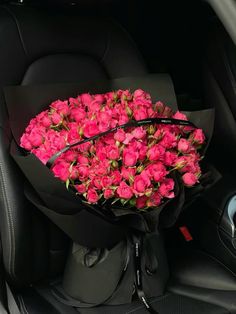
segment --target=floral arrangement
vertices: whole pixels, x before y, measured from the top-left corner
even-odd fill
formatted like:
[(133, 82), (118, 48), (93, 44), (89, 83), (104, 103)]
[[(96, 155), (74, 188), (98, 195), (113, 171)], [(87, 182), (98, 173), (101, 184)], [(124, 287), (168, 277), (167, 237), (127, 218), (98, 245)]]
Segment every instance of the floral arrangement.
[[(174, 112), (161, 102), (153, 103), (150, 95), (139, 88), (133, 94), (128, 90), (120, 90), (103, 94), (91, 95), (87, 93), (82, 94), (75, 98), (70, 98), (64, 101), (58, 100), (53, 102), (48, 109), (42, 112), (30, 121), (21, 139), (21, 147), (34, 154), (45, 164), (57, 153), (69, 145), (74, 144), (87, 138), (87, 142), (72, 147), (57, 158), (50, 169), (54, 175), (65, 183), (67, 188), (71, 188), (87, 202), (91, 204), (102, 204), (119, 202), (123, 205), (129, 206), (139, 211), (147, 211), (154, 207), (158, 207), (167, 200), (175, 197), (175, 182), (172, 175), (174, 171), (179, 173), (185, 186), (192, 187), (197, 183), (201, 175), (201, 169), (199, 164), (201, 157), (200, 150), (205, 140), (203, 131), (194, 127), (174, 124), (156, 124), (134, 127), (118, 128), (132, 121), (138, 121), (149, 118), (166, 118), (187, 121), (186, 115), (180, 112)], [(118, 129), (96, 139), (91, 138), (114, 128)]]

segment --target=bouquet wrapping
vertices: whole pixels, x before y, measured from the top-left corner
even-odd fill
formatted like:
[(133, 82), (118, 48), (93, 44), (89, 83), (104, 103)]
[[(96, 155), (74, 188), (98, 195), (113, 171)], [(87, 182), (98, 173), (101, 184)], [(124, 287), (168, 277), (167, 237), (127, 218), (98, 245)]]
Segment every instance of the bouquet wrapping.
[[(141, 105), (145, 99), (150, 107), (149, 94), (145, 93), (135, 113), (130, 111), (130, 106), (126, 106), (126, 115), (113, 125), (107, 125), (107, 108), (101, 111), (101, 105), (105, 101), (100, 99), (99, 109), (102, 113), (99, 124), (91, 115), (88, 127), (83, 127), (83, 134), (79, 132), (58, 151), (52, 151), (48, 157), (36, 154), (27, 154), (21, 149), (22, 143), (20, 139), (30, 120), (44, 110), (56, 99), (66, 99), (71, 97), (70, 104), (76, 102), (78, 94), (88, 91), (92, 94), (98, 93), (97, 97), (103, 93), (117, 102), (113, 97), (118, 97), (120, 102), (131, 103), (130, 92), (126, 89), (135, 90), (138, 96), (142, 94), (141, 88), (152, 95), (152, 103), (161, 100), (177, 112), (176, 99), (171, 81), (167, 75), (149, 75), (144, 77), (127, 78), (108, 81), (74, 84), (46, 86), (16, 87), (6, 88), (5, 95), (14, 140), (11, 146), (11, 153), (27, 179), (25, 186), (25, 194), (28, 200), (66, 233), (74, 242), (64, 275), (63, 287), (72, 298), (66, 296), (67, 302), (74, 302), (79, 306), (94, 306), (101, 303), (118, 304), (130, 302), (133, 292), (134, 274), (136, 270), (136, 290), (141, 300), (144, 287), (148, 296), (158, 295), (162, 293), (168, 276), (164, 251), (160, 242), (157, 250), (159, 217), (164, 207), (169, 216), (177, 215), (185, 203), (185, 190), (184, 185), (191, 186), (197, 183), (201, 170), (197, 168), (195, 176), (191, 176), (190, 170), (177, 171), (191, 166), (187, 155), (192, 153), (186, 139), (179, 140), (178, 136), (174, 138), (172, 133), (175, 128), (192, 132), (196, 129), (203, 129), (206, 137), (205, 150), (210, 139), (213, 127), (214, 113), (210, 110), (187, 113), (189, 123), (184, 114), (170, 115), (166, 113), (157, 117), (154, 111), (144, 116)], [(172, 165), (173, 170), (170, 175), (159, 161), (162, 152), (151, 141), (165, 141), (155, 125), (166, 125), (170, 127), (169, 137), (165, 143), (168, 148), (168, 160), (177, 158), (176, 167)], [(87, 171), (102, 172), (101, 162), (106, 145), (106, 155), (111, 156), (107, 168), (112, 167), (112, 173), (98, 182), (94, 178), (86, 179)], [(80, 152), (88, 152), (97, 159), (99, 148), (100, 152), (97, 168), (95, 162), (81, 169), (75, 167), (82, 164), (82, 159), (87, 157)], [(50, 120), (54, 119), (53, 126), (65, 126), (60, 120), (63, 115), (56, 116), (56, 108), (51, 105)], [(65, 161), (66, 156), (71, 159), (69, 175), (61, 172), (61, 163)], [(193, 141), (195, 147), (204, 143), (204, 134), (195, 132)], [(131, 143), (141, 144), (144, 140), (144, 131), (150, 140), (140, 148), (138, 156), (134, 154), (135, 148)], [(57, 298), (65, 299), (64, 291), (58, 285), (57, 290)], [(180, 155), (173, 156), (173, 148), (177, 139)], [(117, 171), (124, 176), (123, 184), (119, 180)], [(75, 165), (72, 155), (79, 150)], [(116, 93), (108, 93), (112, 90), (120, 90), (121, 96)], [(142, 278), (137, 277), (137, 269), (143, 274)], [(21, 115), (15, 109), (16, 103), (20, 108)], [(147, 176), (148, 170), (152, 175), (152, 182)], [(161, 102), (154, 109), (164, 108)], [(27, 147), (28, 140), (24, 138), (24, 148)], [(109, 182), (114, 178), (118, 180), (117, 184)], [(110, 278), (106, 280), (106, 271), (110, 274)], [(118, 144), (114, 145), (114, 135)], [(105, 281), (101, 290), (101, 280)], [(103, 128), (97, 130), (97, 124)], [(119, 165), (121, 158), (124, 165)], [(140, 152), (143, 148), (143, 158)], [(149, 162), (145, 164), (148, 155)], [(193, 164), (198, 167), (198, 161)], [(95, 108), (99, 102), (95, 101)], [(139, 100), (137, 96), (136, 106)], [(78, 120), (82, 118), (80, 113)], [(72, 176), (74, 169), (76, 174)]]

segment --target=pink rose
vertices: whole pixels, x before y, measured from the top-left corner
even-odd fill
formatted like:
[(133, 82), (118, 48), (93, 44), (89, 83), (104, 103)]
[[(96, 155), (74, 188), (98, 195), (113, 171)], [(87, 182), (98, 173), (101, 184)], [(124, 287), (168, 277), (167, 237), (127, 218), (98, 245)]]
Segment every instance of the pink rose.
[(133, 190), (136, 195), (141, 195), (139, 194), (145, 193), (146, 189), (150, 186), (151, 182), (147, 174), (145, 173), (141, 173), (141, 174), (136, 176), (134, 179)]
[(56, 110), (60, 115), (67, 116), (69, 114), (69, 110), (68, 101), (64, 101), (58, 100), (54, 102), (49, 106), (52, 108)]
[(143, 144), (139, 149), (139, 160), (142, 161), (146, 159), (147, 155), (148, 148), (147, 145)]
[(94, 96), (94, 100), (100, 103), (101, 104), (103, 104), (105, 100), (105, 98), (103, 94), (97, 94), (95, 95)]
[(133, 99), (133, 104), (134, 102), (133, 108), (141, 110), (139, 109), (141, 109), (145, 108), (147, 113), (148, 111), (148, 109), (152, 106), (152, 102), (151, 99), (146, 98), (142, 98), (141, 97)]
[(160, 205), (162, 197), (161, 199), (161, 197), (159, 193), (158, 192), (154, 192), (151, 196), (149, 200), (148, 205), (151, 207), (156, 207)]
[(86, 143), (78, 145), (78, 150), (83, 153), (87, 153), (92, 145), (90, 142), (86, 142)]
[(45, 115), (42, 119), (42, 125), (47, 128), (50, 127), (50, 126), (52, 122), (50, 118), (49, 119), (48, 115)]
[(75, 180), (78, 179), (78, 171), (77, 167), (73, 166), (72, 168), (70, 167), (69, 171), (70, 169), (70, 178), (71, 180)]
[(126, 133), (126, 136), (124, 142), (123, 140), (123, 144), (127, 145), (132, 141), (134, 137), (133, 134), (129, 133)]
[(52, 169), (53, 172), (55, 176), (56, 177), (61, 178), (59, 179), (63, 181), (67, 181), (67, 180), (70, 176), (70, 170), (69, 172), (70, 163), (62, 161), (61, 162), (56, 164)]
[(136, 172), (136, 168), (128, 168), (122, 167), (121, 172), (122, 177), (126, 180), (129, 180), (134, 177), (134, 176)]
[(98, 128), (101, 133), (106, 131), (110, 129), (110, 121), (106, 120), (103, 120), (99, 122), (98, 127)]
[(122, 179), (122, 177), (119, 171), (117, 170), (116, 170), (111, 173), (111, 177), (113, 181), (114, 186), (115, 185), (119, 185)]
[(111, 133), (109, 134), (108, 134), (105, 136), (103, 136), (102, 140), (105, 144), (110, 145), (115, 145), (114, 135)]
[(163, 197), (170, 198), (174, 198), (175, 194), (174, 196), (174, 190), (173, 192), (174, 186), (175, 184), (173, 179), (169, 178), (166, 178), (161, 184), (158, 191), (159, 191), (160, 195)]
[(87, 194), (87, 196), (86, 197), (89, 203), (97, 203), (97, 202), (99, 199), (99, 197), (95, 189), (91, 188), (89, 188)]
[(177, 169), (181, 169), (186, 166), (187, 162), (188, 164), (188, 160), (187, 156), (180, 156), (182, 157), (178, 157), (175, 161), (174, 165)]
[(99, 146), (101, 147), (97, 147), (96, 150), (96, 154), (97, 158), (101, 161), (104, 161), (107, 157), (106, 147), (104, 146)]
[(175, 164), (176, 160), (178, 157), (178, 156), (175, 152), (167, 151), (166, 152), (164, 158), (164, 164), (167, 166), (173, 166)]
[(106, 160), (104, 160), (105, 163), (100, 163), (99, 166), (98, 164), (94, 170), (96, 175), (98, 175), (102, 176), (107, 174), (109, 170), (109, 168), (107, 164), (106, 164)]
[(113, 197), (114, 195), (114, 191), (111, 189), (107, 189), (103, 192), (105, 193), (103, 194), (105, 199), (108, 199)]
[(33, 145), (32, 146), (36, 147), (40, 146), (43, 142), (43, 137), (41, 133), (37, 132), (37, 130), (31, 130), (33, 131), (29, 134), (28, 138), (29, 142)]
[(101, 177), (94, 177), (91, 182), (91, 186), (93, 186), (100, 190), (101, 188), (102, 190)]
[(92, 96), (90, 94), (86, 93), (80, 95), (80, 99), (83, 105), (88, 106), (93, 100)]
[(120, 157), (120, 153), (118, 147), (115, 145), (110, 145), (112, 146), (108, 146), (106, 149), (107, 153), (107, 157), (112, 160), (116, 160)]
[(157, 163), (152, 164), (147, 167), (146, 170), (147, 174), (151, 177), (157, 182), (159, 182), (166, 176), (168, 172), (167, 172), (165, 167), (161, 162), (157, 162)]
[(86, 115), (86, 113), (84, 109), (80, 108), (72, 108), (70, 114), (70, 118), (74, 119), (75, 121), (79, 123), (84, 119), (85, 119)]
[(177, 146), (177, 138), (172, 132), (168, 131), (167, 130), (164, 134), (164, 135), (161, 141), (160, 140), (160, 144), (164, 147), (168, 149), (168, 148), (172, 148)]
[(84, 181), (88, 178), (89, 174), (89, 168), (87, 166), (83, 165), (79, 165), (78, 168), (78, 173), (79, 179), (80, 181)]
[(85, 124), (84, 129), (83, 127), (83, 132), (84, 136), (88, 138), (96, 135), (99, 133), (99, 128), (98, 130), (97, 122), (95, 121), (87, 121)]
[(160, 117), (162, 115), (166, 106), (160, 101), (159, 101), (155, 103), (155, 108), (159, 115)]
[(183, 120), (187, 121), (188, 119), (186, 115), (178, 111), (171, 117), (174, 119)]
[(88, 158), (82, 155), (79, 155), (77, 159), (78, 164), (83, 165), (81, 164), (87, 165), (89, 162)]
[(202, 129), (195, 129), (193, 132), (191, 137), (194, 143), (196, 143), (200, 145), (204, 143), (205, 139), (205, 136)]
[(83, 184), (78, 184), (80, 185), (75, 185), (75, 187), (78, 192), (78, 193), (83, 194), (86, 192), (86, 186)]
[(71, 162), (72, 162), (76, 161), (77, 157), (77, 153), (75, 151), (71, 150), (70, 150), (66, 152), (63, 157), (64, 157), (66, 161)]
[(103, 176), (101, 179), (101, 184), (103, 188), (106, 188), (111, 186), (113, 182), (112, 178), (108, 176)]
[(57, 125), (61, 123), (62, 122), (62, 118), (61, 115), (56, 112), (55, 112), (51, 115), (51, 119), (54, 125)]
[(129, 122), (129, 118), (127, 114), (121, 114), (119, 117), (119, 125), (121, 125), (125, 124)]
[(133, 193), (131, 187), (128, 185), (123, 181), (122, 181), (117, 189), (117, 193), (120, 198), (125, 199), (130, 199), (133, 195)]
[(32, 145), (28, 139), (27, 135), (25, 134), (27, 133), (24, 133), (21, 138), (20, 141), (20, 145), (22, 148), (26, 148), (25, 149), (30, 151), (32, 149)]
[(147, 205), (147, 200), (148, 200), (147, 196), (144, 195), (139, 197), (136, 199), (136, 207), (139, 209), (145, 208)]
[(77, 98), (70, 97), (69, 99), (69, 103), (71, 107), (74, 106), (79, 106), (80, 104), (80, 100)]
[(122, 142), (125, 140), (126, 136), (126, 134), (124, 130), (123, 129), (119, 129), (119, 131), (118, 129), (114, 135), (114, 139), (117, 141)]
[(74, 129), (70, 129), (69, 133), (68, 131), (67, 139), (70, 144), (74, 143), (75, 142), (76, 142), (82, 138), (80, 136), (77, 129), (73, 128)]
[(154, 138), (158, 140), (160, 140), (163, 136), (163, 130), (162, 129), (158, 129), (154, 134)]
[(139, 109), (135, 109), (133, 112), (133, 115), (135, 119), (135, 120), (139, 121), (137, 120), (142, 120), (148, 118), (147, 109), (145, 108), (137, 108)]
[(180, 168), (181, 173), (182, 172), (190, 172), (194, 173), (198, 172), (199, 168), (199, 163), (198, 165), (199, 158), (198, 154), (191, 153), (187, 155), (189, 156), (182, 156), (185, 157), (185, 158), (186, 163)]
[(163, 147), (161, 145), (157, 144), (155, 145), (153, 145), (149, 150), (147, 154), (149, 159), (149, 160), (154, 161), (156, 161), (162, 159), (164, 155), (165, 151)]
[(156, 111), (153, 110), (153, 108), (148, 108), (147, 112), (148, 110), (148, 116), (149, 118), (153, 118), (157, 117), (157, 115)]
[(198, 180), (196, 175), (192, 173), (189, 172), (185, 173), (182, 177), (182, 179), (185, 185), (189, 187), (190, 187), (196, 184)]
[(123, 162), (124, 166), (131, 167), (136, 165), (138, 158), (139, 157), (137, 152), (129, 150), (130, 149), (124, 149), (123, 152)]
[(135, 98), (146, 98), (147, 93), (141, 89), (138, 89), (134, 91), (133, 96)]
[(191, 145), (189, 141), (185, 139), (181, 138), (178, 143), (178, 151), (182, 152), (183, 153), (188, 153), (190, 151), (191, 147)]
[(146, 135), (146, 131), (142, 128), (144, 127), (139, 127), (135, 128), (132, 132), (132, 135), (137, 139), (143, 139)]
[(104, 96), (108, 103), (113, 102), (114, 98), (115, 100), (116, 94), (115, 92), (114, 92), (107, 92)]
[(110, 110), (105, 110), (107, 111), (103, 111), (99, 112), (98, 116), (99, 122), (103, 122), (101, 121), (107, 122), (109, 123), (112, 117), (112, 111)]
[(93, 100), (88, 106), (90, 112), (93, 114), (96, 112), (96, 113), (100, 111), (101, 107), (101, 103), (99, 101)]
[(165, 105), (160, 101), (156, 103), (154, 107), (157, 113), (157, 117), (171, 117), (171, 116), (173, 113), (172, 109), (169, 107)]

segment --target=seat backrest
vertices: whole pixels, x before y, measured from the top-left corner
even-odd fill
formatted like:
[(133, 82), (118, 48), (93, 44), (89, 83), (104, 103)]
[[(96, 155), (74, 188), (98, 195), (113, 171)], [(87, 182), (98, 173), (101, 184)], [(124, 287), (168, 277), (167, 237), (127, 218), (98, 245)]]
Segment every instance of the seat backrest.
[[(211, 159), (217, 165), (218, 169), (225, 170), (236, 173), (235, 165), (236, 153), (236, 88), (236, 48), (232, 40), (221, 24), (217, 21), (214, 20), (210, 28), (207, 43), (206, 60), (204, 86), (205, 87), (206, 103), (214, 107), (216, 115), (215, 124), (215, 128), (209, 151), (209, 155)], [(227, 162), (221, 162), (227, 157)]]
[[(121, 27), (109, 19), (93, 17), (86, 17), (74, 10), (60, 11), (45, 9), (35, 9), (30, 7), (9, 5), (0, 8), (0, 142), (0, 227), (5, 269), (10, 279), (16, 284), (22, 285), (39, 279), (50, 273), (50, 264), (54, 266), (54, 273), (62, 268), (63, 261), (62, 257), (65, 247), (65, 240), (58, 230), (49, 224), (36, 210), (32, 209), (24, 197), (23, 188), (24, 178), (9, 155), (9, 146), (11, 139), (8, 116), (3, 97), (3, 86), (24, 84), (22, 85), (73, 82), (128, 76), (143, 75), (147, 71), (141, 57), (129, 36)], [(20, 110), (16, 103), (16, 110)]]

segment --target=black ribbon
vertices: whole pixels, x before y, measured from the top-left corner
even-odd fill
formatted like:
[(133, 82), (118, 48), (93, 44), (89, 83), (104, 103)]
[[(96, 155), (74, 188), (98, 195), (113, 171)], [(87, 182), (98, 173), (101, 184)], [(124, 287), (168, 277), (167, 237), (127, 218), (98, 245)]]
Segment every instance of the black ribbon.
[(147, 299), (143, 290), (142, 279), (141, 257), (141, 251), (142, 247), (141, 238), (137, 236), (135, 236), (134, 238), (133, 236), (134, 248), (134, 262), (135, 266), (136, 286), (136, 291), (138, 296), (140, 300), (143, 304), (147, 311), (152, 314), (157, 314), (159, 313), (155, 310), (154, 310)]
[(98, 134), (92, 137), (87, 138), (83, 140), (75, 142), (76, 143), (66, 145), (66, 146), (55, 154), (47, 161), (46, 166), (49, 168), (51, 168), (56, 159), (71, 148), (85, 143), (91, 141), (95, 140), (101, 137), (116, 131), (119, 129), (122, 129), (132, 127), (136, 127), (146, 125), (157, 124), (174, 125), (185, 126), (189, 126), (195, 128), (197, 127), (193, 124), (193, 123), (189, 121), (170, 118), (147, 118), (149, 119), (138, 120), (136, 121), (134, 120), (122, 125), (120, 125), (107, 131)]

